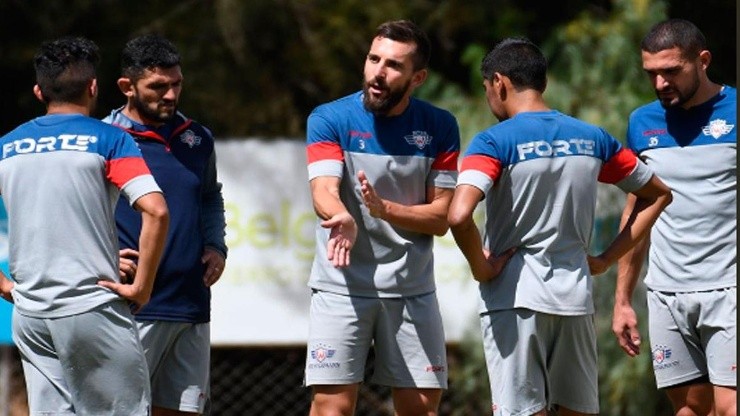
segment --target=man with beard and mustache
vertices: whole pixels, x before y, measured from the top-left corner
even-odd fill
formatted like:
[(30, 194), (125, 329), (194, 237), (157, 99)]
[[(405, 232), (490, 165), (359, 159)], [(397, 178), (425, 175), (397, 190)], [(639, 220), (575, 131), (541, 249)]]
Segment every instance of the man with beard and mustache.
[[(145, 35), (129, 41), (122, 52), (122, 75), (117, 84), (127, 99), (126, 105), (114, 111), (104, 120), (123, 129), (133, 135), (170, 207), (171, 221), (166, 246), (155, 282), (151, 300), (136, 316), (151, 375), (153, 415), (202, 414), (209, 392), (210, 340), (210, 288), (219, 278), (223, 270), (226, 256), (224, 203), (217, 177), (213, 137), (208, 129), (176, 111), (183, 80), (178, 52), (170, 41), (158, 35)], [(135, 270), (138, 247), (136, 240), (140, 232), (140, 224), (131, 208), (119, 201), (116, 212), (121, 252), (120, 270), (123, 277)]]
[(459, 129), (453, 114), (410, 96), (426, 80), (430, 49), (429, 40), (423, 31), (410, 21), (391, 21), (378, 26), (365, 61), (363, 90), (318, 107), (308, 116), (307, 137), (308, 172), (314, 207), (319, 219), (316, 229), (316, 253), (309, 281), (312, 292), (305, 384), (312, 387), (311, 415), (350, 415), (354, 412), (369, 350), (372, 344), (375, 352), (374, 382), (391, 386), (396, 415), (436, 414), (442, 391), (447, 385), (447, 364), (442, 322), (435, 292), (432, 251), (433, 237), (444, 235), (448, 228), (446, 216), (456, 179), (459, 150)]
[[(34, 59), (37, 85), (33, 88), (34, 95), (47, 106), (47, 113), (20, 126), (1, 138), (0, 187), (8, 215), (9, 241), (9, 265), (13, 282), (0, 271), (0, 296), (14, 303), (13, 338), (21, 357), (27, 389), (30, 415), (149, 415), (150, 387), (145, 356), (128, 302), (136, 309), (145, 305), (150, 298), (158, 264), (164, 248), (168, 219), (166, 202), (130, 134), (90, 117), (98, 94), (96, 71), (98, 47), (86, 38), (67, 37), (44, 43)], [(133, 284), (121, 284), (118, 268), (118, 248), (113, 211), (120, 193), (142, 224), (139, 265)]]
[[(673, 191), (674, 201), (659, 217), (650, 236), (620, 261), (613, 317), (613, 330), (622, 349), (631, 356), (639, 355), (641, 342), (631, 298), (649, 247), (649, 260), (646, 278), (649, 318), (649, 334), (653, 365), (658, 388), (665, 389), (677, 415), (736, 415), (736, 162), (736, 88), (711, 82), (706, 72), (711, 60), (704, 36), (695, 25), (685, 20), (673, 19), (656, 24), (641, 42), (643, 68), (650, 79), (659, 99), (634, 111), (629, 120), (627, 139), (629, 147), (642, 158)], [(621, 223), (626, 222), (635, 198), (629, 197)]]

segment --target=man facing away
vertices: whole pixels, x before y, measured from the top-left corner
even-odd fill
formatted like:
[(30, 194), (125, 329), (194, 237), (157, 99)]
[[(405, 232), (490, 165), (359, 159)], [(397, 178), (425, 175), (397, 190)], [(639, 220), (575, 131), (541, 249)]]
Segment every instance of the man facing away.
[[(604, 130), (550, 109), (543, 98), (546, 82), (547, 63), (539, 48), (526, 39), (508, 38), (496, 45), (483, 60), (481, 67), (488, 106), (500, 122), (475, 136), (465, 154), (448, 216), (453, 236), (470, 265), (473, 277), (480, 282), (482, 333), (492, 396), (492, 409), (495, 416), (522, 415), (546, 415), (549, 409), (557, 409), (560, 415), (597, 414), (599, 410), (596, 338), (593, 315), (592, 274), (602, 273), (646, 234), (658, 215), (671, 200), (670, 190), (640, 161)], [(593, 225), (598, 181), (612, 184), (634, 194), (638, 201), (627, 226), (601, 255), (593, 257), (587, 255)], [(481, 240), (472, 212), (483, 197), (486, 201), (485, 242)]]
[[(648, 238), (620, 261), (613, 317), (613, 330), (622, 349), (631, 356), (639, 355), (641, 342), (631, 298), (649, 247), (649, 260), (646, 278), (651, 352), (657, 387), (666, 391), (677, 415), (736, 415), (736, 347), (737, 165), (737, 111), (736, 88), (711, 82), (706, 73), (712, 57), (702, 33), (693, 23), (680, 19), (672, 19), (654, 25), (641, 42), (643, 68), (649, 77), (659, 99), (635, 110), (630, 117), (627, 134), (628, 145), (674, 192), (674, 201), (660, 216)], [(622, 222), (626, 222), (634, 199), (629, 197)]]
[[(171, 222), (166, 245), (154, 285), (151, 302), (137, 314), (136, 318), (151, 374), (153, 415), (202, 414), (209, 394), (210, 346), (210, 287), (220, 278), (226, 259), (224, 203), (216, 172), (214, 141), (209, 130), (177, 111), (183, 80), (178, 51), (170, 41), (158, 35), (145, 35), (131, 40), (124, 47), (121, 58), (122, 74), (117, 84), (128, 101), (123, 107), (115, 110), (104, 120), (125, 130), (134, 137), (152, 174), (164, 192), (170, 211)], [(116, 216), (122, 257), (121, 270), (124, 274), (136, 268), (135, 258), (141, 225), (133, 211), (122, 201), (117, 205)]]
[(447, 364), (442, 323), (435, 292), (432, 252), (433, 236), (446, 234), (447, 228), (446, 215), (456, 178), (459, 149), (459, 132), (456, 120), (450, 113), (411, 97), (412, 92), (426, 80), (430, 49), (429, 42), (423, 31), (410, 21), (391, 21), (378, 26), (365, 60), (363, 90), (316, 108), (308, 118), (307, 156), (309, 177), (314, 208), (320, 220), (316, 230), (317, 250), (309, 282), (312, 292), (305, 382), (313, 391), (310, 415), (350, 415), (354, 413), (360, 383), (363, 379), (367, 354), (372, 344), (375, 352), (374, 382), (391, 386), (396, 415), (436, 415), (442, 391), (447, 385)]
[[(98, 61), (98, 47), (85, 38), (62, 38), (42, 45), (35, 59), (36, 81), (33, 94), (47, 106), (47, 114), (23, 124), (0, 139), (2, 154), (0, 161), (0, 191), (8, 212), (10, 271), (15, 283), (0, 275), (0, 291), (6, 299), (11, 295), (14, 302), (13, 337), (21, 355), (31, 414), (78, 415), (149, 415), (150, 391), (146, 362), (127, 300), (138, 310), (149, 301), (168, 226), (168, 213), (165, 201), (130, 135), (90, 117), (98, 91), (95, 69)], [(118, 249), (113, 211), (120, 192), (141, 218), (142, 232), (138, 240), (141, 251), (138, 268), (128, 285), (119, 282)]]

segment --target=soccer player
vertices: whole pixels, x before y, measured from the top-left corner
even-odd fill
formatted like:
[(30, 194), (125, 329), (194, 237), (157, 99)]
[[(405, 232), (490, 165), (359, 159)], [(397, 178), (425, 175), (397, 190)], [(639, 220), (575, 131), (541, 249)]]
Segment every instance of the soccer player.
[[(546, 415), (549, 409), (558, 409), (561, 415), (598, 414), (597, 357), (591, 275), (602, 273), (648, 232), (658, 215), (671, 199), (670, 190), (640, 161), (604, 130), (550, 109), (542, 97), (546, 86), (547, 61), (537, 46), (522, 38), (508, 38), (496, 45), (483, 60), (481, 69), (487, 102), (499, 123), (477, 134), (466, 151), (448, 217), (453, 236), (470, 265), (473, 277), (480, 282), (482, 333), (492, 396), (493, 415)], [(600, 256), (587, 256), (593, 224), (598, 181), (613, 184), (635, 195), (637, 202), (628, 225)], [(485, 239), (483, 243), (472, 217), (474, 209), (483, 197), (486, 201)]]
[(309, 178), (314, 207), (320, 221), (316, 229), (317, 250), (309, 282), (312, 292), (305, 381), (313, 390), (310, 415), (353, 415), (369, 349), (373, 344), (376, 358), (373, 382), (390, 386), (397, 415), (436, 415), (442, 391), (447, 385), (447, 364), (442, 323), (435, 292), (432, 252), (433, 236), (446, 234), (447, 228), (446, 215), (456, 178), (459, 149), (459, 130), (455, 118), (448, 112), (412, 97), (411, 93), (425, 81), (430, 51), (428, 37), (411, 21), (389, 21), (378, 27), (365, 60), (363, 90), (318, 107), (308, 117), (307, 150)]
[[(706, 73), (712, 57), (702, 33), (694, 24), (685, 20), (671, 19), (655, 25), (641, 42), (643, 68), (649, 77), (658, 99), (635, 110), (630, 117), (627, 134), (628, 146), (654, 170), (674, 192), (674, 202), (662, 213), (648, 238), (620, 261), (613, 317), (613, 330), (622, 349), (631, 356), (639, 355), (641, 342), (631, 298), (649, 247), (649, 260), (646, 278), (649, 319), (649, 334), (654, 372), (658, 388), (665, 389), (677, 415), (736, 415), (736, 345), (737, 165), (737, 105), (735, 88), (711, 82)], [(635, 200), (629, 197), (622, 222), (626, 222)]]
[[(97, 45), (85, 38), (61, 38), (42, 45), (34, 60), (36, 75), (35, 96), (47, 106), (47, 114), (25, 123), (1, 138), (0, 186), (9, 221), (9, 268), (15, 284), (0, 273), (0, 287), (4, 297), (11, 295), (14, 302), (13, 337), (21, 355), (31, 414), (128, 415), (149, 415), (150, 389), (145, 358), (127, 300), (134, 304), (135, 309), (143, 307), (149, 300), (168, 225), (167, 206), (131, 135), (90, 117), (98, 92), (95, 68), (99, 59)], [(141, 249), (138, 267), (132, 282), (120, 284), (118, 268), (118, 249), (113, 211), (120, 192), (140, 214), (143, 230), (138, 242)]]
[[(130, 133), (135, 139), (157, 183), (161, 186), (170, 209), (171, 221), (166, 247), (155, 281), (151, 302), (137, 314), (136, 318), (151, 373), (153, 416), (198, 414), (204, 411), (209, 392), (210, 346), (210, 287), (221, 277), (226, 259), (224, 203), (217, 177), (213, 136), (208, 129), (177, 111), (183, 80), (178, 51), (170, 41), (158, 35), (145, 35), (130, 40), (123, 49), (121, 58), (122, 74), (117, 85), (128, 100), (124, 106), (115, 110), (104, 120)], [(135, 213), (121, 200), (115, 212), (122, 252), (121, 269), (124, 273), (134, 268), (140, 225)]]

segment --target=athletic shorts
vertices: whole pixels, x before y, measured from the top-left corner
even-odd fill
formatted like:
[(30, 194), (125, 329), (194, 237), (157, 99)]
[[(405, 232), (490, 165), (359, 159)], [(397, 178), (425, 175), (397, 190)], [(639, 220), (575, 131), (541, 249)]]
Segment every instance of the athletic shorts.
[(189, 323), (161, 321), (142, 321), (137, 322), (142, 343), (151, 375), (152, 406), (188, 412), (202, 413), (209, 393), (210, 345), (210, 323), (193, 324)]
[(311, 299), (309, 333), (305, 374), (305, 385), (342, 385), (359, 383), (363, 380), (367, 356), (372, 344), (375, 352), (375, 364), (371, 382), (398, 388), (447, 388), (447, 367), (445, 342), (440, 311), (435, 293), (403, 298), (372, 298), (349, 296), (314, 290)]
[(481, 315), (481, 329), (492, 397), (493, 416), (528, 416), (545, 408), (552, 409), (556, 405), (583, 413), (599, 414), (596, 336), (593, 315), (564, 316), (541, 313), (526, 309), (516, 309), (493, 311)]
[(13, 339), (20, 352), (26, 382), (30, 415), (149, 415), (150, 403), (150, 384), (146, 362), (135, 324), (128, 305), (123, 301), (112, 301), (87, 312), (60, 318), (35, 318), (24, 316), (15, 309), (13, 315)]
[(647, 295), (649, 314), (649, 335), (651, 346), (653, 367), (658, 388), (666, 388), (707, 375), (711, 383), (715, 385), (737, 387), (736, 368), (736, 287), (715, 290), (696, 292), (672, 293), (648, 291)]

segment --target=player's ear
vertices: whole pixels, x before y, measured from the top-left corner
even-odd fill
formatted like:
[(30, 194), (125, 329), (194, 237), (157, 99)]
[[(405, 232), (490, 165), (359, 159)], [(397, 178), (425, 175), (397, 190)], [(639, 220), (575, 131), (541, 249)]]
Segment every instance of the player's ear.
[(98, 93), (98, 90), (97, 79), (93, 78), (88, 86), (88, 90), (90, 97), (97, 97)]
[(122, 77), (117, 80), (117, 84), (121, 92), (127, 97), (132, 97), (134, 94), (134, 82), (130, 78), (126, 77)]
[(415, 72), (412, 77), (412, 87), (414, 88), (418, 87), (424, 83), (427, 78), (428, 74), (428, 73), (427, 69), (422, 69), (420, 70)]
[(698, 57), (704, 71), (706, 71), (709, 66), (711, 62), (712, 56), (710, 51), (706, 50), (702, 50), (699, 54), (699, 56)]
[(33, 92), (36, 98), (40, 101), (44, 103), (46, 103), (47, 102), (38, 84), (35, 84), (33, 88)]

